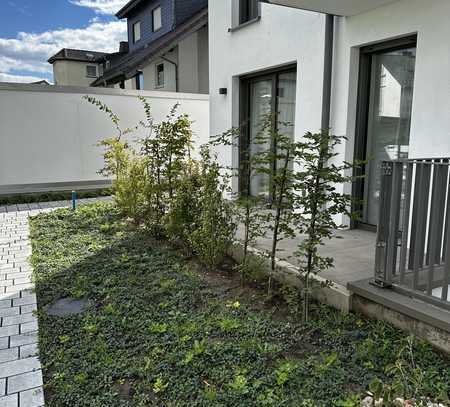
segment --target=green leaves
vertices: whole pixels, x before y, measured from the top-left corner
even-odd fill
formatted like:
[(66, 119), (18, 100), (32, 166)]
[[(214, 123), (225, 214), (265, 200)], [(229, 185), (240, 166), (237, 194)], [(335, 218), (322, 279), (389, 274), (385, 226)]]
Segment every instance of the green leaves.
[(168, 329), (168, 325), (164, 323), (151, 323), (149, 327), (149, 332), (152, 334), (161, 334), (166, 333)]
[[(442, 400), (447, 397), (450, 380), (449, 362), (423, 342), (405, 340), (403, 333), (386, 324), (367, 320), (352, 314), (343, 315), (325, 306), (314, 308), (308, 326), (287, 315), (280, 302), (274, 307), (264, 302), (265, 294), (250, 288), (228, 291), (229, 287), (236, 287), (236, 281), (214, 271), (209, 273), (206, 280), (201, 266), (166, 245), (151, 239), (143, 231), (128, 224), (114, 205), (98, 203), (76, 211), (64, 210), (39, 215), (31, 220), (34, 268), (39, 309), (39, 346), (46, 387), (46, 403), (49, 407), (70, 406), (76, 407), (93, 406), (130, 407), (134, 406), (247, 407), (253, 406), (326, 407), (335, 405), (352, 406), (353, 393), (363, 394), (376, 376), (384, 385), (395, 386), (401, 381), (403, 387)], [(59, 298), (64, 298), (74, 285), (81, 289), (92, 304), (80, 315), (57, 317), (47, 315), (45, 308)], [(398, 381), (397, 367), (408, 374), (407, 380)], [(111, 230), (100, 226), (110, 224)], [(370, 361), (370, 370), (364, 365)]]
[(283, 363), (276, 369), (275, 373), (276, 377), (276, 382), (278, 386), (282, 386), (287, 382), (298, 367), (298, 364), (291, 361), (287, 361)]

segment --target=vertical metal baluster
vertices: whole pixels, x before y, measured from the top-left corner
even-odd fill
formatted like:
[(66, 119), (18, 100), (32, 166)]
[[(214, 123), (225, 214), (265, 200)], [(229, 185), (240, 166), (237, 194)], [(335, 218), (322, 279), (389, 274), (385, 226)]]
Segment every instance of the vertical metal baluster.
[(392, 185), (392, 173), (393, 163), (386, 161), (382, 163), (381, 170), (380, 200), (379, 209), (379, 217), (377, 231), (375, 262), (375, 279), (374, 283), (382, 287), (388, 286), (386, 275), (387, 254), (386, 249), (387, 242), (389, 238), (389, 219), (390, 215), (389, 211), (389, 207), (391, 199)]
[(422, 181), (422, 176), (423, 168), (422, 161), (416, 161), (415, 166), (415, 173), (414, 192), (412, 212), (411, 231), (410, 244), (410, 248), (408, 262), (408, 269), (413, 271), (414, 267), (414, 262), (418, 221), (419, 217), (418, 214), (420, 198), (420, 194), (418, 192), (420, 189)]
[[(449, 223), (450, 211), (448, 205), (447, 206), (445, 210), (446, 214), (445, 217), (445, 221), (443, 230), (442, 253), (442, 257), (440, 260), (440, 264), (441, 264), (445, 263), (446, 257), (446, 252), (445, 250), (447, 242), (447, 235), (446, 231)], [(450, 199), (450, 177), (449, 173), (450, 169), (450, 164), (449, 160), (444, 160), (447, 164), (447, 168), (446, 175), (447, 183), (445, 187), (447, 191), (447, 204)]]
[(420, 180), (417, 191), (414, 192), (418, 195), (418, 203), (416, 215), (417, 226), (415, 230), (414, 248), (413, 283), (412, 287), (414, 290), (418, 290), (419, 282), (419, 271), (423, 265), (424, 255), (425, 233), (427, 214), (427, 206), (429, 190), (429, 177), (430, 165), (425, 163), (421, 163), (417, 165), (420, 166)]
[(387, 286), (392, 284), (393, 277), (396, 273), (398, 237), (399, 223), (400, 207), (402, 187), (403, 163), (401, 162), (395, 162), (393, 165), (393, 169), (391, 193), (389, 209), (390, 214), (389, 221), (389, 232), (387, 244), (386, 282)]
[(408, 249), (408, 235), (409, 231), (410, 211), (412, 189), (412, 185), (413, 171), (414, 164), (409, 162), (406, 165), (405, 197), (405, 200), (403, 213), (402, 230), (401, 248), (400, 255), (400, 264), (399, 268), (400, 276), (400, 284), (403, 285), (405, 280), (406, 262), (407, 255)]
[(427, 254), (425, 262), (429, 267), (427, 271), (427, 285), (426, 292), (428, 296), (432, 294), (434, 275), (435, 255), (437, 246), (439, 222), (438, 213), (440, 196), (441, 192), (438, 187), (440, 179), (439, 165), (434, 164), (433, 167), (433, 175), (431, 196), (430, 219), (428, 234)]
[[(442, 284), (442, 292), (441, 299), (447, 302), (448, 298), (448, 287), (450, 283), (450, 262), (446, 260), (444, 264), (444, 276)], [(445, 232), (446, 240), (445, 238), (446, 243), (445, 252), (445, 259), (450, 259), (450, 222), (447, 222), (447, 226)], [(450, 214), (450, 198), (447, 201), (447, 215)]]

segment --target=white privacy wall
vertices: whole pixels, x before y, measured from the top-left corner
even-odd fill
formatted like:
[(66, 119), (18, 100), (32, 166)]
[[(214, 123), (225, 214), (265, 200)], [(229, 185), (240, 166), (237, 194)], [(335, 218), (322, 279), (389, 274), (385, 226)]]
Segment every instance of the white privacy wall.
[[(133, 127), (144, 118), (144, 111), (136, 95), (145, 96), (151, 104), (154, 117), (158, 122), (165, 117), (174, 104), (180, 103), (179, 113), (187, 113), (194, 122), (193, 129), (197, 146), (209, 140), (209, 103), (207, 95), (136, 91), (109, 89), (60, 87), (45, 87), (38, 85), (0, 84), (0, 186), (45, 183), (92, 181), (103, 179), (96, 172), (103, 166), (102, 151), (96, 145), (101, 139), (115, 135), (114, 127), (107, 116), (96, 107), (81, 99), (83, 95), (90, 94), (108, 105), (121, 118), (121, 127)], [(144, 136), (141, 129), (129, 137), (133, 139)]]
[(410, 157), (450, 157), (450, 0), (400, 0), (361, 15), (336, 19), (332, 115), (332, 128), (335, 133), (348, 136), (349, 141), (342, 151), (348, 159), (352, 159), (354, 151), (355, 123), (356, 116), (359, 48), (374, 43), (415, 34), (418, 38), (410, 142)]
[[(297, 63), (297, 95), (295, 129), (296, 137), (301, 137), (308, 131), (318, 131), (321, 126), (322, 87), (324, 50), (324, 36), (325, 18), (322, 14), (261, 3), (261, 19), (229, 33), (236, 16), (238, 0), (209, 0), (210, 97), (211, 134), (219, 134), (230, 128), (239, 124), (239, 76)], [(233, 155), (230, 148), (219, 148), (219, 156), (223, 163), (231, 165)], [(228, 88), (228, 95), (219, 95), (219, 88)], [(238, 159), (235, 151), (234, 160)]]

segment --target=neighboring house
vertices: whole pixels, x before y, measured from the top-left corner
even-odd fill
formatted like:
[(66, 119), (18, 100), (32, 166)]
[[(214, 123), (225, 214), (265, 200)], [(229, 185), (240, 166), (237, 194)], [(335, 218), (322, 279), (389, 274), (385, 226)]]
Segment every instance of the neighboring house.
[(103, 73), (91, 86), (101, 86), (153, 90), (188, 92), (197, 93), (208, 93), (209, 87), (208, 21), (208, 0), (132, 0), (117, 13), (118, 18), (128, 20), (128, 31), (129, 53), (113, 60), (106, 58), (103, 67)]
[(53, 65), (54, 84), (60, 86), (89, 86), (102, 73), (100, 60), (108, 54), (104, 53), (84, 50), (69, 49), (64, 48), (48, 60), (49, 63)]
[[(295, 123), (292, 138), (300, 139), (305, 132), (331, 128), (332, 133), (348, 138), (339, 148), (336, 161), (370, 159), (363, 172), (365, 178), (347, 187), (345, 191), (363, 202), (361, 206), (362, 220), (350, 224), (347, 218), (342, 220), (354, 228), (378, 231), (376, 263), (376, 283), (397, 289), (384, 291), (365, 284), (353, 284), (352, 290), (367, 299), (388, 303), (392, 308), (450, 332), (450, 302), (450, 260), (450, 222), (449, 160), (440, 157), (450, 157), (450, 2), (446, 0), (276, 0), (209, 0), (210, 60), (210, 134), (218, 134), (239, 125), (242, 133), (240, 147), (221, 147), (218, 154), (224, 164), (238, 168), (240, 154), (251, 151), (252, 137), (256, 134), (261, 115), (270, 112), (279, 114), (280, 120)], [(271, 196), (267, 181), (255, 180), (250, 193)], [(233, 182), (233, 190), (239, 193), (239, 176)], [(420, 298), (423, 302), (408, 303), (408, 297)], [(371, 313), (385, 313), (374, 307)], [(398, 293), (407, 294), (399, 300)], [(430, 303), (437, 307), (425, 307)]]

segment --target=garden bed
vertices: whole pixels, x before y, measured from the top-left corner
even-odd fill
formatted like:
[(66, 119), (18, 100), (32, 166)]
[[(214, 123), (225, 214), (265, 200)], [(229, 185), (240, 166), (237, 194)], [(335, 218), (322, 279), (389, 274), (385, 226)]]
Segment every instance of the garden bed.
[[(65, 209), (31, 219), (34, 270), (39, 309), (39, 344), (44, 373), (45, 393), (47, 406), (313, 406), (355, 406), (376, 377), (386, 384), (399, 380), (395, 370), (385, 369), (397, 362), (407, 369), (420, 371), (420, 384), (409, 383), (410, 371), (405, 376), (406, 385), (420, 387), (421, 394), (444, 398), (450, 385), (450, 365), (447, 359), (423, 342), (414, 341), (411, 354), (405, 334), (387, 324), (365, 319), (359, 315), (343, 314), (324, 306), (315, 306), (308, 325), (301, 324), (299, 317), (278, 298), (268, 303), (257, 283), (242, 288), (229, 263), (216, 272), (208, 272), (195, 260), (163, 243), (152, 240), (141, 229), (133, 228), (122, 219), (112, 204), (99, 203), (73, 211)], [(62, 317), (48, 315), (46, 311), (56, 301), (63, 298), (85, 299), (89, 305), (84, 313)]]

